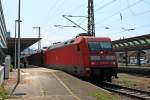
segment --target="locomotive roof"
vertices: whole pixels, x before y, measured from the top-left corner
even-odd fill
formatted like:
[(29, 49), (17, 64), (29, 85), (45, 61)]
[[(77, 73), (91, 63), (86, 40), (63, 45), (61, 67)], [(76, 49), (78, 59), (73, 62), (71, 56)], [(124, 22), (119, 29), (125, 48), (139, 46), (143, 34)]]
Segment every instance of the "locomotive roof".
[(62, 42), (58, 42), (54, 43), (50, 46), (49, 47), (48, 49), (50, 50), (53, 49), (65, 46), (66, 45), (68, 45), (74, 42), (75, 39), (69, 39), (69, 40)]
[(88, 36), (82, 36), (78, 38), (83, 38), (87, 40), (88, 41), (110, 41), (112, 40), (108, 37), (100, 37)]
[(106, 37), (101, 37), (87, 36), (78, 36), (78, 37), (71, 39), (68, 40), (63, 42), (58, 42), (54, 43), (50, 46), (49, 46), (48, 50), (52, 50), (53, 49), (58, 48), (69, 45), (69, 44), (73, 44), (74, 43), (75, 44), (80, 43), (80, 42), (83, 38), (87, 40), (88, 41), (111, 41), (110, 38)]

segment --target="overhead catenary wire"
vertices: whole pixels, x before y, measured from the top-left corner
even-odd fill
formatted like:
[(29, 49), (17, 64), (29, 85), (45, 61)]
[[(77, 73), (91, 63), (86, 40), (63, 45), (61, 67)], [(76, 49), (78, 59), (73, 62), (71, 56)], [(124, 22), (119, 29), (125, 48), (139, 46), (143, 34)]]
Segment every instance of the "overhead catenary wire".
[[(131, 9), (133, 8), (129, 8), (129, 10), (133, 16), (135, 14), (133, 10)], [(130, 5), (130, 1), (128, 0), (126, 0), (128, 7)]]
[(68, 18), (67, 15), (62, 15), (62, 17), (66, 19), (78, 27), (86, 32), (88, 32), (88, 31), (79, 25), (75, 22)]
[[(81, 4), (73, 9), (73, 12), (70, 13), (73, 14), (80, 10), (82, 7), (86, 8), (87, 4), (85, 2)], [(88, 17), (84, 15), (80, 16), (75, 16), (71, 15), (70, 17), (81, 17), (77, 19), (79, 20), (75, 20), (77, 21), (82, 21), (80, 22), (79, 23), (78, 25), (80, 25), (85, 22), (86, 19), (83, 19)]]
[[(50, 10), (52, 10), (49, 16), (51, 16), (51, 15), (55, 15), (55, 12), (58, 13), (60, 12), (60, 8), (62, 8), (60, 6), (63, 5), (63, 3), (65, 3), (65, 0), (61, 0), (61, 1), (59, 0), (59, 2), (57, 0), (54, 2), (54, 5), (52, 7), (50, 7)], [(77, 9), (78, 9), (82, 7), (85, 5), (85, 3), (83, 3), (76, 7), (73, 12), (79, 11)], [(65, 11), (63, 10), (63, 14)], [(56, 10), (54, 8), (56, 8)], [(49, 22), (48, 20), (47, 22)], [(56, 10), (58, 10), (56, 11)], [(68, 9), (67, 10), (68, 10)], [(60, 14), (61, 14), (61, 13)]]
[(49, 13), (51, 11), (57, 6), (58, 2), (59, 1), (55, 0), (54, 4), (49, 8)]
[[(78, 17), (78, 19), (75, 20), (76, 23), (80, 23), (78, 24), (80, 26), (86, 19), (83, 18), (87, 18), (87, 16), (85, 15), (80, 14), (80, 16), (79, 15), (72, 15), (72, 14), (75, 14), (77, 11), (80, 11), (80, 9), (84, 7), (85, 9), (88, 9), (86, 7), (87, 6), (87, 3), (84, 2), (75, 7), (75, 8), (73, 8), (73, 12), (71, 12), (71, 15), (68, 15), (68, 13), (67, 13), (68, 17), (72, 17), (73, 18), (74, 17), (75, 18), (75, 17)], [(74, 27), (74, 28), (77, 28), (77, 27)], [(68, 9), (67, 9), (68, 10)], [(65, 11), (64, 11), (65, 12)], [(84, 19), (84, 20), (83, 19)], [(83, 20), (83, 21), (82, 20)]]
[[(59, 2), (56, 0), (55, 0), (54, 4), (50, 7), (48, 11), (49, 15), (47, 16), (51, 17), (49, 16), (54, 16), (57, 11), (57, 13), (58, 13), (60, 9), (60, 6), (64, 4), (62, 3), (66, 3), (64, 1), (66, 0), (59, 0)], [(48, 22), (50, 21), (46, 21), (46, 24), (50, 23)], [(54, 17), (54, 18), (55, 18), (56, 17)], [(49, 19), (48, 18), (48, 20), (49, 20)]]
[(145, 24), (147, 25), (136, 26), (135, 28), (136, 30), (139, 29), (150, 27), (150, 24)]
[(148, 10), (141, 12), (134, 15), (137, 16), (142, 15), (150, 13), (150, 10)]
[[(129, 5), (128, 7), (123, 8), (120, 10), (105, 18), (101, 21), (99, 22), (101, 23), (107, 21), (114, 16), (118, 15), (119, 13), (124, 11), (128, 9), (137, 5), (143, 1), (144, 0), (139, 0), (135, 2), (134, 3)], [(97, 22), (96, 24), (98, 24)]]
[(88, 20), (86, 19), (84, 19), (78, 24), (81, 25), (86, 21)]
[(137, 26), (133, 28), (124, 30), (123, 31), (119, 31), (112, 34), (119, 34), (125, 32), (133, 31), (145, 28), (150, 28), (150, 24), (144, 24), (146, 25)]
[[(124, 27), (124, 23), (123, 22), (124, 16), (123, 12), (121, 12), (119, 13), (120, 21), (120, 27), (123, 28)], [(122, 10), (122, 0), (120, 0), (120, 7)]]
[[(120, 14), (121, 25), (121, 29), (123, 29), (125, 31), (132, 31), (136, 29), (133, 28), (125, 28), (124, 22), (124, 18), (122, 17), (124, 17), (122, 13), (123, 12), (120, 12), (121, 16)], [(127, 4), (127, 8), (128, 7), (130, 8), (128, 9), (132, 14), (133, 16), (134, 14), (130, 6), (129, 0), (126, 0)], [(121, 4), (123, 4), (122, 2)], [(122, 7), (122, 6), (121, 5), (121, 7)], [(133, 22), (132, 23), (133, 25)]]
[[(71, 14), (73, 14), (77, 12), (83, 7), (87, 8), (85, 7), (87, 6), (86, 3), (83, 3), (73, 9), (71, 12)], [(73, 11), (73, 12), (72, 13), (72, 11)]]
[[(130, 18), (129, 16), (128, 17), (125, 17), (122, 15), (122, 12), (120, 12), (120, 17), (116, 20), (111, 21), (112, 24), (113, 22), (119, 22), (119, 19), (121, 21), (121, 24), (123, 20), (126, 20), (127, 19)], [(139, 13), (135, 13), (133, 17), (136, 17), (141, 15), (144, 15), (144, 14), (150, 13), (150, 10), (144, 11)], [(97, 24), (97, 26), (99, 26), (99, 27), (103, 27), (104, 25), (100, 26)], [(107, 26), (109, 26), (109, 29), (111, 29), (112, 27), (110, 27), (110, 25), (107, 25)], [(140, 0), (138, 2), (136, 2), (136, 5)], [(142, 1), (144, 1), (142, 0)], [(135, 4), (135, 3), (134, 3)], [(130, 5), (131, 6), (131, 5)], [(124, 9), (124, 8), (123, 8)], [(119, 12), (118, 12), (119, 13)], [(101, 23), (100, 24), (101, 24)], [(106, 26), (106, 25), (105, 25)]]
[(113, 0), (109, 2), (108, 2), (105, 4), (96, 9), (95, 12), (96, 12), (103, 9), (104, 8), (112, 4), (118, 0)]
[(150, 2), (145, 0), (143, 2), (149, 5), (150, 5)]
[[(105, 17), (103, 21), (102, 19), (102, 22), (100, 20), (100, 25), (101, 24), (109, 19), (114, 19), (112, 17), (116, 15), (117, 16), (119, 16), (119, 13), (121, 15), (119, 19), (117, 18), (114, 20), (116, 21), (116, 19), (118, 20), (125, 20), (133, 16), (126, 16), (124, 12), (124, 11), (128, 10), (133, 12), (134, 14), (134, 16), (132, 17), (141, 16), (139, 15), (150, 13), (150, 10), (144, 11), (139, 13), (135, 13), (133, 8), (131, 7), (134, 7), (139, 4), (143, 1), (147, 1), (145, 0), (138, 0), (134, 1), (130, 2), (132, 3), (128, 2), (129, 1), (130, 0), (126, 1), (129, 3), (128, 4), (126, 7), (119, 9), (121, 10), (117, 9), (119, 10), (115, 12), (115, 13), (108, 17), (106, 15), (106, 19)], [(97, 12), (101, 10), (106, 7), (106, 9), (109, 5), (113, 4), (117, 4), (115, 2), (118, 0), (112, 0), (109, 2), (106, 1), (106, 4), (103, 5), (99, 7), (94, 11)], [(81, 17), (79, 20), (79, 18), (76, 20), (74, 21), (80, 24), (78, 25), (80, 25), (87, 19), (85, 19), (82, 21)], [(77, 7), (73, 7), (76, 9), (81, 9), (79, 8), (84, 7), (85, 4), (84, 3), (80, 3), (82, 4)], [(75, 14), (73, 13), (79, 10), (76, 10), (71, 13)], [(58, 4), (56, 8), (60, 10), (60, 8), (57, 8), (59, 4)], [(96, 26), (99, 25), (99, 23), (96, 23)], [(67, 10), (72, 10), (70, 9), (69, 9)], [(102, 26), (107, 26), (105, 25), (104, 25)], [(54, 11), (56, 11), (55, 9)], [(58, 12), (60, 12), (59, 10)]]
[[(55, 25), (53, 26), (61, 28), (66, 27), (71, 27), (78, 28), (76, 27), (83, 29), (81, 30), (87, 31), (87, 30), (83, 28), (78, 24), (76, 23), (78, 22), (73, 21), (67, 17), (82, 17), (87, 18), (87, 16), (79, 16), (67, 15), (68, 16), (64, 15), (62, 16), (74, 24), (78, 26), (77, 27), (75, 26), (62, 25)], [(83, 6), (83, 2), (81, 5), (78, 6), (81, 7)], [(78, 19), (79, 20), (82, 18)], [(84, 4), (85, 6), (85, 3)], [(77, 10), (76, 9), (76, 11), (77, 11)]]
[(50, 10), (54, 9), (53, 8), (58, 8), (54, 10), (53, 11), (51, 14), (54, 15), (54, 12), (55, 14), (57, 10), (57, 14), (58, 13), (60, 9), (60, 5), (61, 6), (66, 2), (63, 0), (59, 0), (59, 2), (56, 0), (56, 2), (55, 2), (53, 7), (52, 6)]
[[(144, 15), (149, 13), (150, 15), (150, 10), (148, 10), (138, 13), (136, 13), (132, 16), (131, 17), (127, 16), (128, 17), (123, 17), (123, 20), (126, 20), (132, 17), (144, 16)], [(113, 22), (111, 23), (119, 21), (121, 19), (119, 18), (110, 22)], [(98, 26), (102, 23), (98, 24), (96, 25)], [(101, 26), (99, 27), (101, 27), (105, 26), (103, 25)]]

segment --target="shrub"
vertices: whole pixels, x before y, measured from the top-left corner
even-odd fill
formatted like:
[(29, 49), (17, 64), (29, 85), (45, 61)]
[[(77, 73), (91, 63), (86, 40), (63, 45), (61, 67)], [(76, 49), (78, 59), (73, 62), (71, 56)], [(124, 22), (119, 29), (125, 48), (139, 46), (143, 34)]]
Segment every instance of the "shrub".
[(14, 71), (13, 70), (13, 65), (10, 65), (10, 72)]
[(0, 86), (0, 100), (4, 100), (8, 98), (9, 96), (9, 95), (8, 91), (5, 90), (3, 86), (4, 85)]

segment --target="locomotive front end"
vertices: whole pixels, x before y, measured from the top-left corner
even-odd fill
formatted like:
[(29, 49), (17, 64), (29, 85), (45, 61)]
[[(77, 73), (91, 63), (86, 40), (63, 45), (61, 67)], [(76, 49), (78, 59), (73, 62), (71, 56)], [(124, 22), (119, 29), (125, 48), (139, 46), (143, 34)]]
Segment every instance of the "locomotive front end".
[(113, 50), (112, 44), (110, 39), (108, 38), (95, 38), (87, 40), (88, 47), (89, 51), (89, 62), (91, 73), (92, 78), (96, 78), (95, 79), (99, 78), (101, 80), (105, 80), (110, 81), (112, 80), (112, 76), (117, 76), (117, 59), (114, 51)]

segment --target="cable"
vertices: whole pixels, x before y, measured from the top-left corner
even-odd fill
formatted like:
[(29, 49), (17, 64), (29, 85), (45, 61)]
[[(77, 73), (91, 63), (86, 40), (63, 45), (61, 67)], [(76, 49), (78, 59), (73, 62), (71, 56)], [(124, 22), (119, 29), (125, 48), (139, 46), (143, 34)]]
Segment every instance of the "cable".
[[(84, 7), (82, 6), (86, 4), (84, 3), (81, 4), (77, 7), (76, 8), (73, 12), (80, 11), (76, 9), (78, 8), (78, 9), (82, 7)], [(65, 27), (73, 27), (75, 26), (67, 26), (59, 25), (55, 25), (53, 26), (62, 27), (60, 28)], [(84, 16), (74, 16), (70, 15), (68, 17), (86, 17)], [(65, 10), (62, 11), (65, 12)], [(78, 19), (79, 20), (82, 18)], [(68, 10), (68, 9), (67, 8), (67, 10)], [(66, 18), (66, 17), (65, 16), (65, 18)], [(67, 19), (68, 19), (69, 18), (67, 18)], [(74, 21), (73, 20), (73, 22), (74, 22)], [(75, 28), (76, 28), (77, 27), (75, 27)]]
[[(55, 0), (54, 4), (52, 4), (54, 5), (50, 7), (50, 11), (54, 8), (55, 8), (58, 2), (59, 1)], [(48, 12), (49, 12), (49, 11), (48, 10)]]
[(108, 2), (95, 10), (95, 12), (96, 12), (103, 9), (104, 8), (112, 4), (116, 1), (118, 0), (113, 0), (109, 2)]
[(149, 13), (150, 13), (150, 10), (149, 10), (135, 14), (135, 16), (143, 15)]
[[(142, 16), (145, 14), (146, 14), (150, 13), (150, 10), (146, 10), (148, 11), (144, 11), (139, 13), (135, 13), (134, 16), (131, 17), (136, 17), (143, 15)], [(116, 22), (120, 20), (120, 17), (119, 19), (111, 21), (112, 22)], [(125, 17), (122, 19), (129, 19), (130, 17)], [(97, 26), (99, 26), (98, 23)], [(100, 27), (102, 27), (101, 25)]]
[(145, 24), (147, 25), (143, 25), (135, 27), (136, 31), (138, 29), (149, 27), (150, 27), (150, 24)]
[(83, 20), (78, 24), (81, 25), (86, 21), (88, 20), (85, 19)]
[[(58, 13), (60, 9), (60, 5), (62, 8), (62, 6), (64, 2), (64, 0), (59, 0), (59, 2), (56, 0), (56, 1), (52, 7), (50, 9), (51, 13), (49, 14), (54, 16), (56, 12)], [(55, 9), (54, 10), (53, 9), (54, 7)], [(53, 12), (52, 13), (52, 9), (53, 11)]]
[[(72, 15), (73, 14), (78, 11), (79, 11), (80, 8), (84, 7), (86, 3), (85, 2), (76, 7), (71, 11), (73, 11)], [(70, 15), (70, 17), (87, 17), (85, 16), (74, 16)], [(83, 21), (78, 24), (80, 25), (86, 20), (84, 19)], [(78, 21), (83, 19), (84, 18), (79, 18)], [(86, 8), (86, 7), (85, 6), (85, 8)]]
[[(59, 2), (56, 0), (55, 0), (54, 4), (50, 7), (48, 11), (49, 15), (49, 16), (54, 15), (56, 8), (60, 9), (57, 7), (57, 6), (61, 4), (64, 0), (59, 0)], [(46, 24), (50, 21), (46, 21), (47, 23)], [(54, 10), (54, 8), (55, 8), (55, 9)], [(58, 11), (58, 10), (57, 9), (57, 11)]]
[(150, 2), (145, 0), (143, 2), (149, 5), (150, 5)]
[[(101, 23), (104, 22), (109, 19), (116, 15), (119, 15), (117, 14), (128, 9), (134, 6), (135, 6), (143, 1), (144, 0), (137, 0), (139, 1), (135, 2), (127, 7), (124, 8), (116, 12), (110, 16), (107, 17), (102, 20)], [(97, 22), (96, 24), (98, 24)]]
[[(129, 10), (133, 16), (135, 14), (130, 7)], [(130, 5), (129, 0), (125, 0), (127, 1), (127, 5), (129, 6)]]
[(74, 13), (78, 11), (80, 10), (76, 10), (81, 8), (87, 5), (84, 3), (83, 3), (81, 4), (72, 10), (73, 12)]
[(149, 28), (150, 26), (150, 24), (148, 24), (144, 25), (138, 26), (134, 28), (129, 30), (129, 29), (124, 30), (122, 31), (116, 32), (113, 34), (117, 34), (125, 32), (133, 31), (138, 30), (144, 28)]
[(66, 19), (78, 27), (86, 32), (88, 32), (88, 31), (79, 25), (75, 22), (68, 18), (67, 15), (62, 15), (62, 17)]

